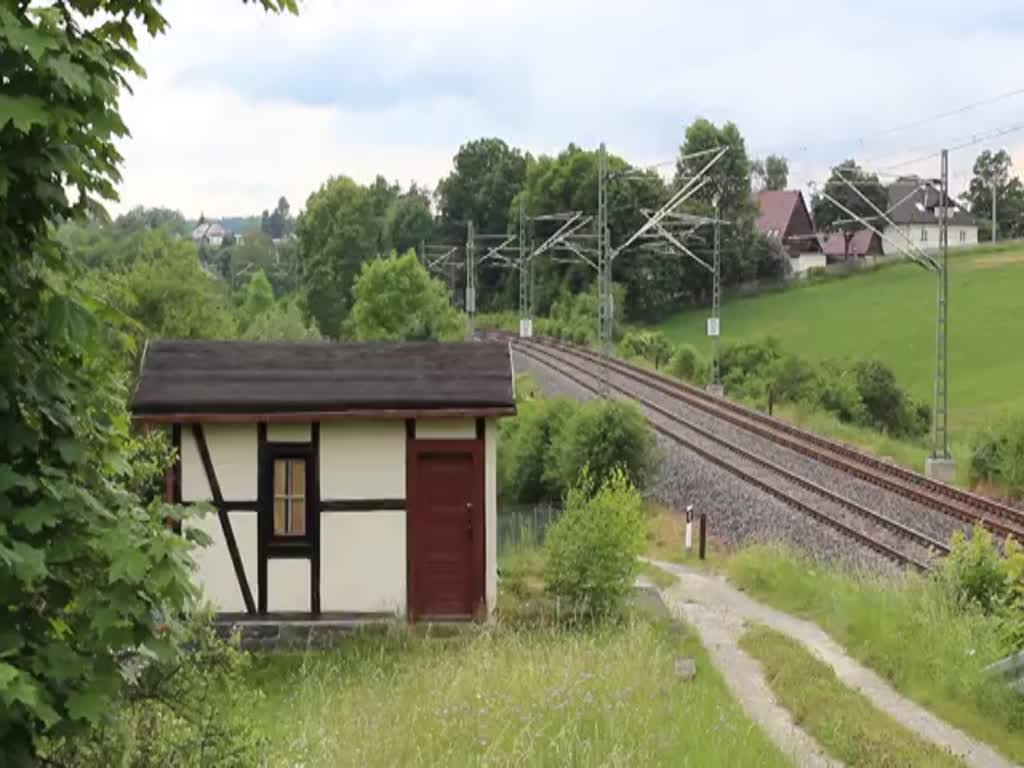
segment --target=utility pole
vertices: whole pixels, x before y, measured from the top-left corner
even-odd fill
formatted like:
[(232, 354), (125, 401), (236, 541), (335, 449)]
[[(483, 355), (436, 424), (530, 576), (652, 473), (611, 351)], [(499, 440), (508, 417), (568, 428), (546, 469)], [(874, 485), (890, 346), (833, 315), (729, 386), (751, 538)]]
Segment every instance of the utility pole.
[(712, 300), (712, 316), (708, 324), (708, 332), (711, 337), (712, 352), (711, 380), (708, 388), (711, 393), (722, 397), (724, 393), (720, 378), (719, 340), (720, 334), (721, 270), (720, 235), (721, 223), (720, 218), (720, 200), (717, 194), (714, 201), (715, 205), (713, 232), (713, 277)]
[(997, 180), (993, 177), (992, 188), (992, 226), (991, 241), (996, 243), (997, 237)]
[(472, 342), (474, 335), (474, 321), (476, 310), (476, 271), (474, 247), (474, 224), (470, 220), (467, 224), (466, 265), (467, 275), (466, 279), (465, 300), (467, 316), (467, 338)]
[(927, 475), (946, 482), (955, 481), (955, 465), (949, 452), (948, 435), (948, 294), (949, 287), (948, 272), (948, 150), (942, 150), (940, 176), (940, 238), (939, 271), (937, 283), (936, 363), (934, 389), (933, 450), (926, 463)]
[(521, 338), (530, 338), (532, 334), (532, 321), (529, 296), (530, 284), (530, 279), (532, 275), (532, 260), (528, 261), (526, 241), (526, 221), (524, 196), (520, 193), (519, 210), (519, 251), (518, 268), (519, 290), (519, 314), (520, 322), (519, 334)]
[(597, 228), (598, 284), (598, 338), (603, 358), (601, 385), (601, 393), (606, 396), (608, 391), (608, 359), (611, 353), (612, 337), (612, 321), (613, 307), (611, 271), (610, 234), (608, 225), (607, 182), (608, 171), (606, 145), (602, 142), (599, 149), (598, 162), (598, 207)]

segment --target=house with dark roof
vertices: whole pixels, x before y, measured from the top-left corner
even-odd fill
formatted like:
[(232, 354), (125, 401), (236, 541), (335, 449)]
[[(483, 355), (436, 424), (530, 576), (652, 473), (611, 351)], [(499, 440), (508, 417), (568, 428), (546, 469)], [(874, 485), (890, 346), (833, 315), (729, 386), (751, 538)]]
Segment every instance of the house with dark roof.
[(759, 213), (755, 226), (762, 234), (777, 241), (789, 258), (793, 274), (798, 274), (810, 268), (826, 266), (826, 259), (810, 213), (802, 194), (799, 190), (762, 190), (757, 195), (756, 200)]
[(948, 235), (950, 248), (976, 245), (978, 241), (978, 226), (975, 217), (952, 198), (947, 197), (943, 204), (941, 191), (933, 182), (914, 176), (906, 176), (899, 179), (889, 186), (887, 216), (891, 221), (883, 231), (882, 247), (886, 254), (893, 254), (908, 247), (910, 242), (923, 250), (938, 249), (940, 229), (939, 220), (943, 205), (948, 206)]
[(178, 454), (166, 483), (167, 500), (185, 505), (207, 502), (215, 512), (176, 524), (203, 530), (213, 544), (196, 552), (196, 579), (218, 611), (242, 621), (264, 617), (399, 616), (415, 619), (487, 618), (494, 609), (496, 594), (497, 418), (515, 413), (512, 367), (507, 343), (379, 343), (188, 341), (158, 341), (147, 344), (131, 406), (134, 419), (150, 428), (167, 428)]
[(843, 232), (831, 232), (824, 236), (823, 249), (829, 263), (843, 261), (847, 259), (860, 259), (883, 256), (882, 240), (878, 233), (866, 228), (854, 232), (848, 243)]

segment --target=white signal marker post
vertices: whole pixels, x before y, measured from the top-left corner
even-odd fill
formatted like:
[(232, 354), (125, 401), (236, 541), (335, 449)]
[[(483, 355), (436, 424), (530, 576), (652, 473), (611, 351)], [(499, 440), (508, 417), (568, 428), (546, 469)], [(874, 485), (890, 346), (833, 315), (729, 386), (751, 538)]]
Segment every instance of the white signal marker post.
[(686, 507), (685, 516), (686, 521), (685, 528), (685, 549), (689, 552), (692, 548), (693, 509), (693, 505), (689, 505)]

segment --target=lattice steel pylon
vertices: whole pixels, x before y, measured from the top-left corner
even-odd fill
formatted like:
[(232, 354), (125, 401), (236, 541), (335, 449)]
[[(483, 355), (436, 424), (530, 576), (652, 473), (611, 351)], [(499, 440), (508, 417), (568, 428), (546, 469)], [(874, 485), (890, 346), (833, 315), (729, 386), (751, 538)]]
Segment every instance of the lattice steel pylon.
[(948, 150), (942, 150), (941, 156), (940, 207), (940, 271), (937, 282), (936, 361), (934, 389), (934, 409), (932, 458), (950, 460), (948, 440), (948, 297), (949, 284), (948, 277)]
[(598, 201), (597, 234), (598, 339), (604, 360), (601, 381), (601, 393), (606, 396), (608, 389), (607, 359), (610, 355), (613, 336), (613, 305), (611, 272), (612, 256), (610, 252), (610, 234), (608, 224), (607, 183), (608, 167), (606, 145), (602, 142), (599, 149), (598, 162)]
[(714, 327), (708, 329), (711, 336), (712, 349), (711, 384), (715, 392), (721, 393), (719, 346), (720, 327), (721, 283), (721, 259), (720, 236), (721, 225), (720, 216), (720, 201), (716, 195), (715, 202), (715, 218), (713, 232), (712, 323)]
[(530, 285), (532, 273), (532, 260), (528, 258), (528, 251), (526, 243), (526, 229), (525, 202), (521, 193), (519, 205), (519, 253), (518, 264), (520, 337), (532, 336), (532, 323), (530, 293)]
[(467, 315), (467, 335), (469, 340), (473, 340), (476, 309), (476, 271), (474, 239), (475, 239), (473, 221), (467, 221), (466, 268), (465, 308)]

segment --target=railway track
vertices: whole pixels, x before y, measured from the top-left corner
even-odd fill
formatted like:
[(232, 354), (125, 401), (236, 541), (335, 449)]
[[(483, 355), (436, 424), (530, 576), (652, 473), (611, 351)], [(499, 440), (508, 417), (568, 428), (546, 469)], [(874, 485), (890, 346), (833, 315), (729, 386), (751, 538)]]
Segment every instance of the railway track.
[[(664, 436), (797, 510), (814, 518), (899, 565), (926, 571), (935, 556), (948, 553), (947, 545), (924, 533), (828, 489), (810, 479), (740, 447), (632, 389), (610, 381), (609, 389), (623, 398), (635, 401), (644, 408), (654, 429)], [(558, 373), (591, 393), (599, 394), (600, 374), (599, 362), (579, 354), (572, 348), (517, 340), (516, 347), (521, 353)]]
[[(938, 482), (903, 467), (887, 462), (714, 395), (668, 376), (610, 358), (607, 362), (610, 371), (720, 418), (744, 430), (835, 468), (867, 482), (968, 524), (981, 524), (1000, 537), (1013, 536), (1018, 540), (1024, 539), (1024, 512), (1008, 505)], [(604, 364), (603, 357), (592, 351), (548, 341), (530, 341), (532, 345), (554, 349), (561, 353), (594, 365)]]

